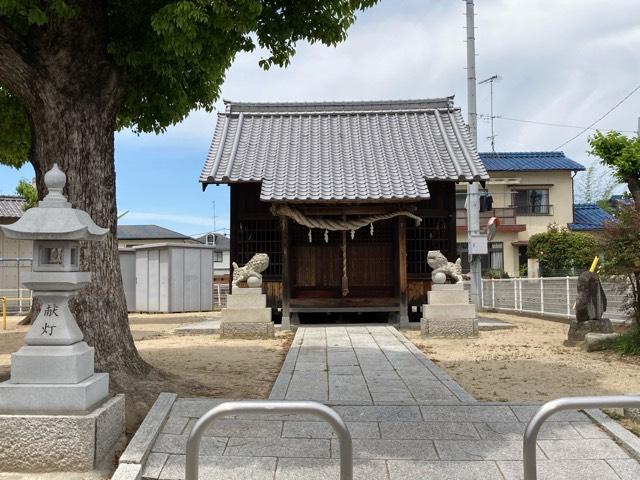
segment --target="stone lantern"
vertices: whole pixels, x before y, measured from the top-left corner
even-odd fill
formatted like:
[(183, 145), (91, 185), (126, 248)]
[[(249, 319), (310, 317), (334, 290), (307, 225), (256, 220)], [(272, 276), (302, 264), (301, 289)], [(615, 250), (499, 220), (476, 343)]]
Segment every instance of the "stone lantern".
[[(83, 335), (68, 305), (69, 299), (90, 283), (92, 273), (79, 271), (80, 241), (99, 241), (105, 237), (109, 230), (97, 226), (86, 212), (73, 208), (62, 194), (66, 181), (65, 175), (55, 163), (44, 179), (49, 194), (35, 207), (30, 209), (14, 224), (0, 226), (8, 238), (33, 241), (33, 271), (23, 275), (23, 285), (31, 290), (41, 305), (40, 312), (25, 338), (26, 345), (11, 356), (11, 379), (0, 384), (0, 427), (4, 427), (5, 418), (12, 417), (13, 426), (24, 432), (44, 418), (51, 422), (37, 434), (41, 445), (47, 445), (46, 436), (50, 433), (53, 451), (62, 446), (73, 451), (73, 446), (62, 441), (64, 434), (51, 427), (61, 418), (55, 415), (65, 414), (67, 425), (70, 417), (84, 428), (88, 438), (100, 438), (99, 421), (86, 422), (99, 409), (116, 409), (114, 422), (119, 423), (124, 411), (124, 400), (120, 395), (118, 407), (109, 396), (109, 382), (108, 373), (94, 373), (94, 349), (83, 342)], [(97, 452), (95, 445), (88, 458), (81, 458), (76, 462), (63, 462), (65, 469), (72, 465), (85, 470), (95, 465)], [(0, 449), (0, 469), (13, 468), (12, 456)], [(26, 451), (18, 449), (18, 455), (27, 456), (34, 442), (25, 442)], [(55, 459), (47, 458), (47, 469), (56, 470)], [(20, 432), (11, 437), (13, 442), (20, 443)], [(35, 457), (30, 465), (37, 464), (39, 460)], [(21, 428), (19, 419), (23, 419), (25, 423)], [(67, 455), (80, 455), (76, 451)]]

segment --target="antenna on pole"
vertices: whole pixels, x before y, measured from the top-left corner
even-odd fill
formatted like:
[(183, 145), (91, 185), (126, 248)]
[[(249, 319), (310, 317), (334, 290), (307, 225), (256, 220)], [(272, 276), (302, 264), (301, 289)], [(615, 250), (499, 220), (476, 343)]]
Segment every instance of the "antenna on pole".
[(499, 117), (494, 115), (493, 100), (493, 84), (501, 79), (498, 75), (494, 75), (478, 83), (481, 85), (488, 83), (490, 84), (490, 112), (491, 132), (491, 136), (486, 137), (491, 140), (491, 149), (495, 154), (495, 137), (497, 136), (494, 132), (494, 119)]

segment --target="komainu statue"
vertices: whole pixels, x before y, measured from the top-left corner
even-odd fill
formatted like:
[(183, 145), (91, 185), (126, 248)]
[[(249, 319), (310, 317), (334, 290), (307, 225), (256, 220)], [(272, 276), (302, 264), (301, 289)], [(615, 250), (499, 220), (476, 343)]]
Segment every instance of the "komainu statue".
[(449, 262), (445, 256), (438, 250), (433, 250), (428, 252), (427, 257), (427, 263), (432, 269), (432, 278), (439, 276), (436, 274), (440, 273), (444, 274), (451, 283), (459, 283), (463, 281), (461, 262), (460, 258), (457, 259), (455, 263)]
[(263, 253), (256, 253), (243, 267), (239, 267), (236, 262), (232, 262), (233, 268), (233, 276), (232, 285), (237, 286), (239, 282), (247, 281), (251, 277), (255, 277), (261, 281), (262, 277), (261, 273), (267, 269), (269, 265), (269, 258), (267, 254)]

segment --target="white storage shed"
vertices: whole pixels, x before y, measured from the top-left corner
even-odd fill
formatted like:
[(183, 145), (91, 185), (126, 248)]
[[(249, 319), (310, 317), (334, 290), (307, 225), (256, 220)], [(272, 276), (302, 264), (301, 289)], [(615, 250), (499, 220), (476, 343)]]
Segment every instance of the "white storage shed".
[[(213, 247), (204, 245), (179, 244), (175, 243), (163, 243), (137, 246), (132, 248), (135, 253), (135, 312), (181, 312), (208, 311), (213, 309)], [(125, 292), (131, 291), (125, 282)]]

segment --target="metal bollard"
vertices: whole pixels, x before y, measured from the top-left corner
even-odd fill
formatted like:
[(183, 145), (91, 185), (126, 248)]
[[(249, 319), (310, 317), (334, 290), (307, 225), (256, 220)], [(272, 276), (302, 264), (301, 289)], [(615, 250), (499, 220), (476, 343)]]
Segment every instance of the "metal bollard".
[(304, 401), (237, 401), (224, 403), (210, 410), (199, 419), (194, 426), (187, 440), (185, 474), (185, 480), (198, 480), (200, 441), (207, 427), (216, 419), (231, 415), (262, 414), (305, 414), (317, 416), (330, 424), (338, 436), (340, 449), (340, 480), (353, 480), (353, 456), (351, 435), (341, 417), (332, 409), (318, 402)]
[(613, 408), (640, 407), (640, 396), (632, 396), (619, 395), (615, 396), (599, 396), (569, 397), (553, 400), (544, 404), (536, 413), (528, 423), (525, 432), (523, 440), (523, 456), (524, 480), (537, 480), (536, 447), (537, 436), (542, 425), (549, 417), (558, 412), (566, 410), (579, 410), (595, 408)]

